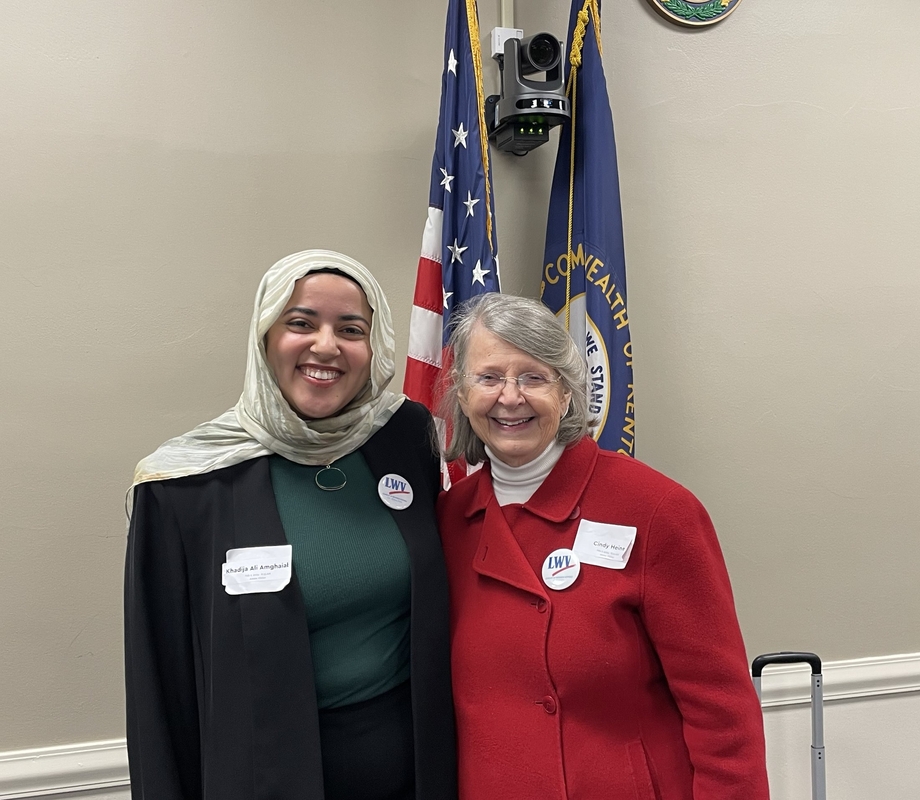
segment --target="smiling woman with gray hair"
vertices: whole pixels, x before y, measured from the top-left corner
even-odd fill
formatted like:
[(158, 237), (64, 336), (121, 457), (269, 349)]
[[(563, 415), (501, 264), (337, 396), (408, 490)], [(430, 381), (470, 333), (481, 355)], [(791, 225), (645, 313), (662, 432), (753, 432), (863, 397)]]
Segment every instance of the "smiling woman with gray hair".
[(474, 300), (457, 316), (450, 343), (454, 356), (441, 414), (453, 422), (454, 439), (444, 455), (486, 465), (439, 497), (438, 515), (449, 572), (452, 676), (457, 719), (460, 798), (623, 800), (766, 800), (768, 795), (761, 713), (750, 677), (729, 581), (715, 532), (706, 511), (690, 492), (644, 464), (622, 454), (601, 451), (588, 433), (586, 366), (574, 342), (548, 309), (534, 300), (490, 293)]
[(456, 315), (450, 339), (453, 359), (453, 379), (445, 387), (443, 407), (452, 423), (453, 438), (445, 453), (445, 459), (451, 461), (463, 456), (470, 465), (479, 463), (486, 459), (485, 443), (475, 432), (459, 401), (460, 389), (466, 384), (462, 377), (468, 370), (471, 343), (476, 329), (480, 327), (553, 369), (558, 376), (563, 393), (570, 398), (566, 411), (559, 423), (554, 439), (563, 446), (578, 441), (587, 433), (590, 425), (586, 390), (587, 367), (566, 330), (557, 324), (547, 324), (548, 320), (556, 322), (545, 306), (530, 299), (489, 292)]

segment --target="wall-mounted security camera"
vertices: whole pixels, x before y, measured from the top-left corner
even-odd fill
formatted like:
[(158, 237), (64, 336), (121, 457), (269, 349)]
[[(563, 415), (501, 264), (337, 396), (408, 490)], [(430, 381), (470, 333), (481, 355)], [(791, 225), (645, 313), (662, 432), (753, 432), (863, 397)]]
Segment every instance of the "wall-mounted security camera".
[[(550, 33), (538, 33), (524, 39), (508, 38), (504, 40), (504, 54), (496, 56), (501, 72), (501, 95), (490, 95), (485, 102), (485, 115), (489, 139), (498, 150), (521, 156), (548, 141), (550, 129), (568, 119), (571, 114), (563, 83), (562, 44)], [(544, 80), (527, 78), (538, 73), (544, 73)]]

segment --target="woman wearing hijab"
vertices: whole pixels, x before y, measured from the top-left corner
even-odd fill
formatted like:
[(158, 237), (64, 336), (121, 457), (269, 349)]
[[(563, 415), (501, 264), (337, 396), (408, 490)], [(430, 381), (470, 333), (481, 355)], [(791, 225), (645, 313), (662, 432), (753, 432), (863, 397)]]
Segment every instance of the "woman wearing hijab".
[(454, 700), (457, 717), (460, 800), (610, 800), (768, 800), (761, 712), (749, 675), (728, 576), (716, 536), (706, 510), (689, 491), (637, 460), (600, 449), (588, 433), (587, 368), (571, 337), (542, 303), (490, 293), (461, 312), (452, 334), (453, 362), (445, 408), (454, 436), (446, 456), (486, 465), (439, 497), (438, 509), (450, 585)]
[(428, 411), (385, 388), (394, 375), (394, 339), (389, 308), (379, 285), (362, 265), (338, 253), (311, 249), (278, 261), (261, 280), (250, 329), (244, 391), (235, 408), (167, 443), (139, 463), (134, 479), (125, 584), (127, 731), (132, 797), (153, 800), (431, 800), (456, 797), (454, 726), (450, 692), (445, 571), (434, 519), (440, 467), (428, 444)]

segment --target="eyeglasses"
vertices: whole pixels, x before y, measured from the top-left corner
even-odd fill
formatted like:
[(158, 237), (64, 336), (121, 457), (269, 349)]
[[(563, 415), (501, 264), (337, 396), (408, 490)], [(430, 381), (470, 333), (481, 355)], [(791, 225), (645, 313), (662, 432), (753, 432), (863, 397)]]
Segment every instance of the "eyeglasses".
[(492, 373), (484, 373), (482, 374), (463, 374), (464, 378), (470, 387), (484, 394), (497, 394), (501, 392), (508, 381), (515, 383), (522, 394), (529, 395), (546, 395), (561, 378), (552, 378), (540, 373), (526, 373), (516, 376), (505, 376)]

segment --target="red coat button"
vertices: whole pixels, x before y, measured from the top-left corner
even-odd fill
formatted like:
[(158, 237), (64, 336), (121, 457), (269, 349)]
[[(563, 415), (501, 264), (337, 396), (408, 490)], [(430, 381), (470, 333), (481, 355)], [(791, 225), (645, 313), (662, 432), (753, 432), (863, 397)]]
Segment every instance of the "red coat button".
[(536, 608), (539, 613), (546, 613), (548, 606), (547, 601), (543, 599), (539, 599), (536, 603)]
[(555, 699), (551, 696), (547, 696), (543, 698), (542, 704), (546, 713), (551, 714), (551, 715), (556, 713), (557, 707)]

